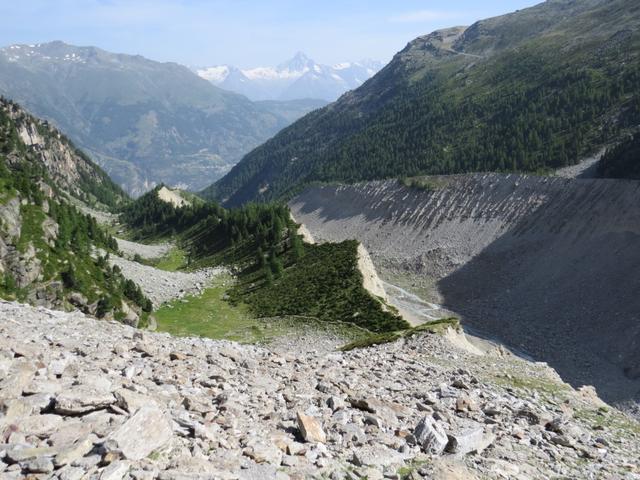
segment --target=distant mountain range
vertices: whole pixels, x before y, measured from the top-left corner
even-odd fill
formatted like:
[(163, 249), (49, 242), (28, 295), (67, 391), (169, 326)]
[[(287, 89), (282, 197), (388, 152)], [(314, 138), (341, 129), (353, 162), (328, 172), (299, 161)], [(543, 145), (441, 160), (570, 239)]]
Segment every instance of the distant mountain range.
[(299, 52), (290, 60), (275, 67), (262, 67), (243, 69), (227, 65), (196, 69), (197, 74), (222, 89), (242, 94), (253, 100), (290, 100), (312, 98), (325, 100), (331, 102), (346, 92), (357, 88), (379, 71), (383, 67), (383, 63), (375, 60), (365, 60), (353, 63), (348, 62), (330, 66), (318, 64), (303, 53)]
[(160, 63), (138, 56), (115, 54), (93, 47), (78, 47), (58, 41), (35, 45), (14, 45), (0, 49), (0, 94), (17, 101), (34, 114), (51, 121), (78, 145), (91, 154), (112, 177), (130, 193), (139, 194), (162, 182), (183, 188), (200, 189), (219, 178), (245, 154), (304, 114), (325, 104), (319, 100), (305, 100), (270, 102), (253, 102), (243, 96), (223, 90), (204, 80), (186, 67), (173, 63)]
[[(385, 178), (484, 171), (513, 172), (549, 172), (574, 164), (640, 128), (640, 3), (636, 0), (549, 0), (534, 7), (477, 22), (471, 26), (439, 30), (413, 40), (370, 80), (325, 108), (312, 112), (251, 152), (205, 194), (231, 205), (251, 201), (264, 201), (289, 197), (314, 182), (352, 182)], [(631, 167), (624, 157), (610, 166), (610, 171)]]

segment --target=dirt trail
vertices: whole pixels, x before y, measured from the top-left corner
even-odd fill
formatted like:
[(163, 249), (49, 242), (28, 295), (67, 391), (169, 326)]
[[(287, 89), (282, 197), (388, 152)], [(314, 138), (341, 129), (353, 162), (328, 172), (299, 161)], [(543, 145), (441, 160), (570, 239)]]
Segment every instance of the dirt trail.
[(461, 315), (466, 325), (490, 338), (495, 337), (534, 358), (548, 362), (574, 385), (593, 384), (609, 401), (622, 402), (640, 399), (640, 186), (640, 182), (628, 181), (489, 174), (440, 177), (435, 191), (409, 189), (392, 180), (346, 186), (320, 186), (310, 188), (289, 203), (295, 218), (304, 223), (318, 241), (357, 238), (368, 250), (382, 278)]

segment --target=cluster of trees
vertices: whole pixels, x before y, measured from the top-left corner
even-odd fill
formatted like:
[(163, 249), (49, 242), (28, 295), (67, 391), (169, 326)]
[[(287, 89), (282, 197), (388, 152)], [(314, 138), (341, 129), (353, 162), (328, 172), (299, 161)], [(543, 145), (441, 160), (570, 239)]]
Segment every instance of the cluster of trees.
[(235, 297), (246, 302), (255, 314), (262, 317), (276, 317), (293, 315), (314, 317), (324, 321), (352, 323), (374, 332), (386, 332), (406, 329), (409, 325), (395, 313), (383, 309), (379, 300), (373, 298), (363, 287), (363, 279), (357, 265), (357, 241), (347, 241), (338, 244), (332, 243), (317, 245), (303, 245), (304, 257), (301, 261), (292, 261), (276, 280), (266, 280), (259, 289), (254, 287), (260, 272), (246, 275), (243, 282), (236, 286), (234, 293)]
[(212, 202), (197, 202), (179, 207), (159, 199), (158, 192), (164, 185), (160, 185), (122, 208), (120, 217), (122, 222), (133, 228), (137, 238), (151, 238), (165, 236), (183, 232), (202, 221), (219, 217), (224, 214), (224, 209)]
[(90, 254), (93, 247), (99, 247), (111, 251), (118, 251), (117, 241), (102, 228), (92, 216), (84, 214), (72, 205), (53, 201), (49, 203), (49, 215), (58, 225), (58, 232), (56, 240), (56, 249), (61, 251), (70, 250), (77, 254), (87, 255)]
[(194, 265), (226, 264), (234, 267), (238, 276), (238, 282), (231, 291), (233, 301), (246, 302), (257, 317), (297, 315), (315, 317), (322, 320), (350, 322), (377, 332), (398, 330), (408, 327), (399, 316), (383, 309), (379, 301), (371, 297), (363, 287), (363, 279), (357, 267), (357, 241), (338, 244), (308, 245), (304, 243), (286, 205), (274, 203), (260, 204), (248, 204), (240, 208), (225, 209), (214, 203), (203, 203), (190, 206), (177, 207), (160, 199), (155, 191), (135, 201), (121, 217), (134, 229), (156, 235), (173, 232), (187, 249)]
[(601, 177), (610, 178), (614, 178), (633, 179), (640, 180), (640, 132), (622, 142), (615, 147), (607, 151), (598, 164), (598, 173)]
[(296, 235), (287, 235), (297, 228), (292, 222), (288, 208), (278, 204), (249, 204), (241, 208), (228, 210), (223, 208), (214, 202), (195, 202), (179, 207), (158, 198), (159, 187), (144, 195), (126, 207), (121, 216), (122, 221), (131, 227), (137, 236), (145, 238), (177, 235), (188, 249), (192, 260), (214, 257), (229, 263), (243, 262), (253, 268), (257, 267), (278, 276), (283, 268), (281, 256), (283, 252), (292, 248), (299, 257), (301, 241)]

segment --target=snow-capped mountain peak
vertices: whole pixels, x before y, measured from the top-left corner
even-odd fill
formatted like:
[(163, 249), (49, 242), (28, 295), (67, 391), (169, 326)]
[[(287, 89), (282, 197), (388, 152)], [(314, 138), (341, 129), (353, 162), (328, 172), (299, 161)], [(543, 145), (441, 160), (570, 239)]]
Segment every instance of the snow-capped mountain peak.
[(228, 76), (230, 71), (230, 67), (226, 65), (220, 65), (222, 66), (207, 67), (209, 68), (202, 69), (197, 72), (201, 77), (215, 84), (222, 83)]
[(283, 71), (287, 70), (291, 72), (305, 72), (313, 69), (316, 64), (313, 60), (308, 57), (302, 52), (297, 52), (293, 58), (288, 61), (281, 64), (276, 69)]
[(222, 88), (243, 94), (253, 100), (288, 100), (306, 98), (315, 98), (333, 101), (346, 91), (356, 88), (373, 75), (382, 67), (382, 63), (368, 60), (360, 62), (344, 62), (331, 66), (318, 64), (302, 52), (297, 52), (293, 58), (276, 66), (267, 66), (244, 69), (239, 69), (228, 65), (216, 66), (196, 70), (199, 75)]

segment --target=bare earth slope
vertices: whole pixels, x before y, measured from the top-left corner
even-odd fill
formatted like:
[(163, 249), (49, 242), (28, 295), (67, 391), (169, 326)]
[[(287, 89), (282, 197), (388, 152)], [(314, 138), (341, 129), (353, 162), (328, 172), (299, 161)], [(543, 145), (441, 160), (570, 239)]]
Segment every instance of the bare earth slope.
[(553, 365), (565, 380), (575, 385), (594, 384), (607, 401), (622, 402), (640, 398), (640, 218), (640, 183), (609, 180), (583, 180), (491, 174), (431, 178), (431, 191), (405, 188), (396, 181), (385, 181), (346, 186), (312, 187), (290, 202), (293, 214), (319, 240), (359, 239), (370, 252), (383, 279), (405, 279), (405, 284), (431, 301), (439, 301), (462, 316), (465, 325), (473, 331), (498, 338), (521, 351)]

